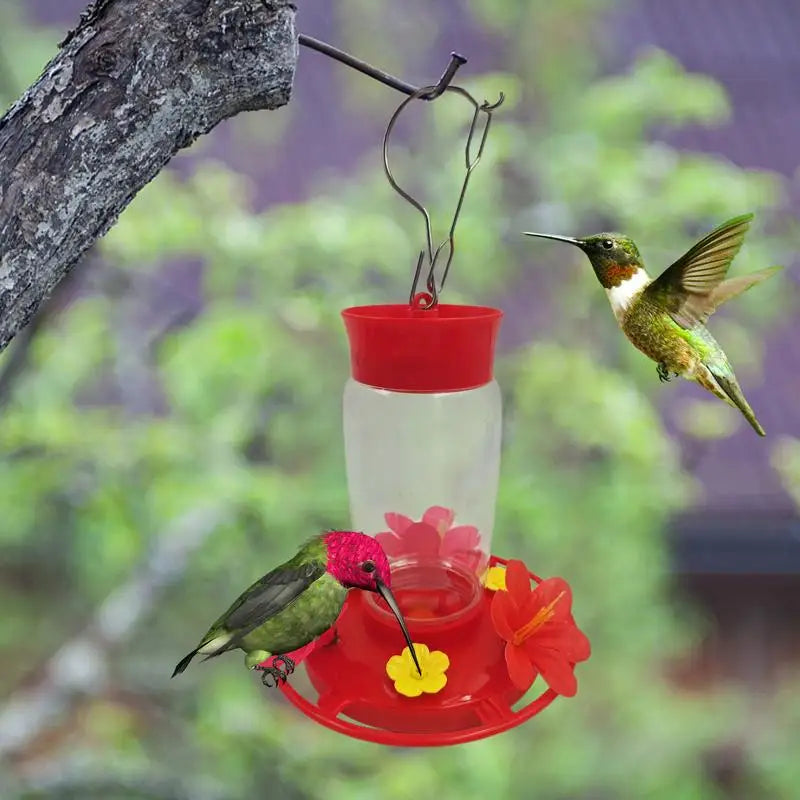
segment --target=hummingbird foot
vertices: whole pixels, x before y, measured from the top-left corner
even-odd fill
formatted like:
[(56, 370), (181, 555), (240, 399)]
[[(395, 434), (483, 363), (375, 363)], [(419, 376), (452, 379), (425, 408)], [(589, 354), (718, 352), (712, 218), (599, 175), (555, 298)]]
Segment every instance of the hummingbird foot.
[[(665, 362), (659, 362), (657, 365), (657, 371), (660, 382), (669, 382), (671, 379), (670, 371)], [(677, 376), (677, 373), (674, 374)]]
[(295, 664), (291, 659), (278, 656), (273, 658), (271, 666), (258, 666), (254, 668), (262, 673), (261, 679), (263, 685), (269, 688), (277, 687), (281, 683), (286, 683), (288, 677), (295, 671)]
[(272, 667), (256, 667), (255, 669), (261, 672), (262, 684), (269, 688), (277, 687), (280, 683), (286, 681), (286, 675), (282, 670)]
[(295, 671), (295, 664), (293, 660), (284, 656), (275, 656), (272, 661), (272, 666), (282, 671), (287, 677)]

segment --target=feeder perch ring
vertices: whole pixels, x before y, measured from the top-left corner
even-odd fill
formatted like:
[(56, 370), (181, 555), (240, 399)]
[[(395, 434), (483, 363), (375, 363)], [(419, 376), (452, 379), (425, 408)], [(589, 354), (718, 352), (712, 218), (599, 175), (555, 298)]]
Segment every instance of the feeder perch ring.
[[(316, 700), (304, 695), (288, 682), (279, 688), (287, 700), (309, 718), (330, 729), (356, 739), (394, 746), (444, 746), (474, 741), (509, 730), (529, 720), (549, 706), (558, 695), (548, 687), (519, 709), (514, 709), (525, 694), (511, 684), (503, 658), (503, 644), (492, 628), (489, 612), (493, 592), (482, 589), (478, 602), (457, 620), (408, 620), (413, 640), (425, 642), (446, 652), (451, 660), (447, 684), (441, 693), (410, 698), (397, 694), (384, 668), (388, 656), (398, 651), (397, 629), (391, 625), (388, 613), (385, 627), (375, 615), (384, 611), (359, 592), (352, 592), (336, 625), (337, 635), (332, 643), (316, 649), (304, 662), (305, 672), (318, 695)], [(492, 555), (489, 566), (504, 565), (507, 561)], [(531, 572), (531, 579), (538, 583), (540, 579)]]

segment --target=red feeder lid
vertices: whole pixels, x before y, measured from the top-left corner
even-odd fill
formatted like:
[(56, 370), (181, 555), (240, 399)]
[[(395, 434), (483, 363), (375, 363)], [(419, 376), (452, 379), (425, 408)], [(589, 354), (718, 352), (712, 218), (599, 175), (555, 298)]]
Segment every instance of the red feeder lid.
[(429, 310), (415, 309), (403, 303), (352, 307), (342, 312), (350, 344), (352, 377), (357, 381), (377, 388), (406, 392), (445, 392), (466, 390), (484, 385), (492, 380), (495, 342), (502, 314), (500, 310), (490, 307), (440, 304)]

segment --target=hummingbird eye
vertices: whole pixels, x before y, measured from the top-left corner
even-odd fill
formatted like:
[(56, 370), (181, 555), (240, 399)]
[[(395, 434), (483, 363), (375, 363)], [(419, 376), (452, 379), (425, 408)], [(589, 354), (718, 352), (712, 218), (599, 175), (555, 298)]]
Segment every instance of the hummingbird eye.
[(611, 250), (613, 248), (614, 244), (612, 240), (608, 239), (602, 241), (602, 247), (607, 250)]
[(367, 573), (371, 573), (375, 571), (376, 567), (375, 562), (371, 560), (367, 560), (361, 564), (361, 569)]

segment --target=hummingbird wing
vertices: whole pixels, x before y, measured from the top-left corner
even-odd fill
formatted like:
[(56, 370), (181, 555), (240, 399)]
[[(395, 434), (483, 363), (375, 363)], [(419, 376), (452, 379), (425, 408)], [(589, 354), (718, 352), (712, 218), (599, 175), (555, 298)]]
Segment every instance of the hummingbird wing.
[[(209, 629), (196, 648), (181, 660), (175, 668), (173, 676), (183, 672), (198, 652), (207, 653), (205, 660), (219, 655), (238, 646), (241, 639), (258, 626), (284, 609), (326, 572), (326, 564), (316, 559), (298, 562), (294, 559), (273, 570), (251, 585)], [(202, 649), (208, 645), (213, 646), (213, 653)]]
[[(643, 291), (647, 299), (664, 308), (677, 323), (687, 330), (705, 322), (718, 305), (767, 276), (760, 273), (723, 282), (732, 261), (742, 244), (754, 214), (746, 214), (727, 221), (707, 235), (670, 266)], [(725, 290), (725, 285), (734, 283), (729, 289)]]
[(712, 294), (712, 299), (716, 308), (750, 288), (775, 274), (783, 268), (780, 266), (774, 266), (752, 273), (725, 280), (716, 287)]
[(233, 635), (212, 655), (217, 655), (236, 647), (243, 637), (284, 609), (326, 572), (325, 562), (314, 560), (297, 563), (289, 562), (271, 571), (250, 586), (211, 627), (197, 649), (225, 632)]
[(325, 565), (317, 561), (311, 561), (294, 566), (285, 565), (277, 568), (264, 576), (243, 593), (220, 620), (218, 624), (237, 634), (237, 639), (242, 637), (281, 611), (325, 573)]

